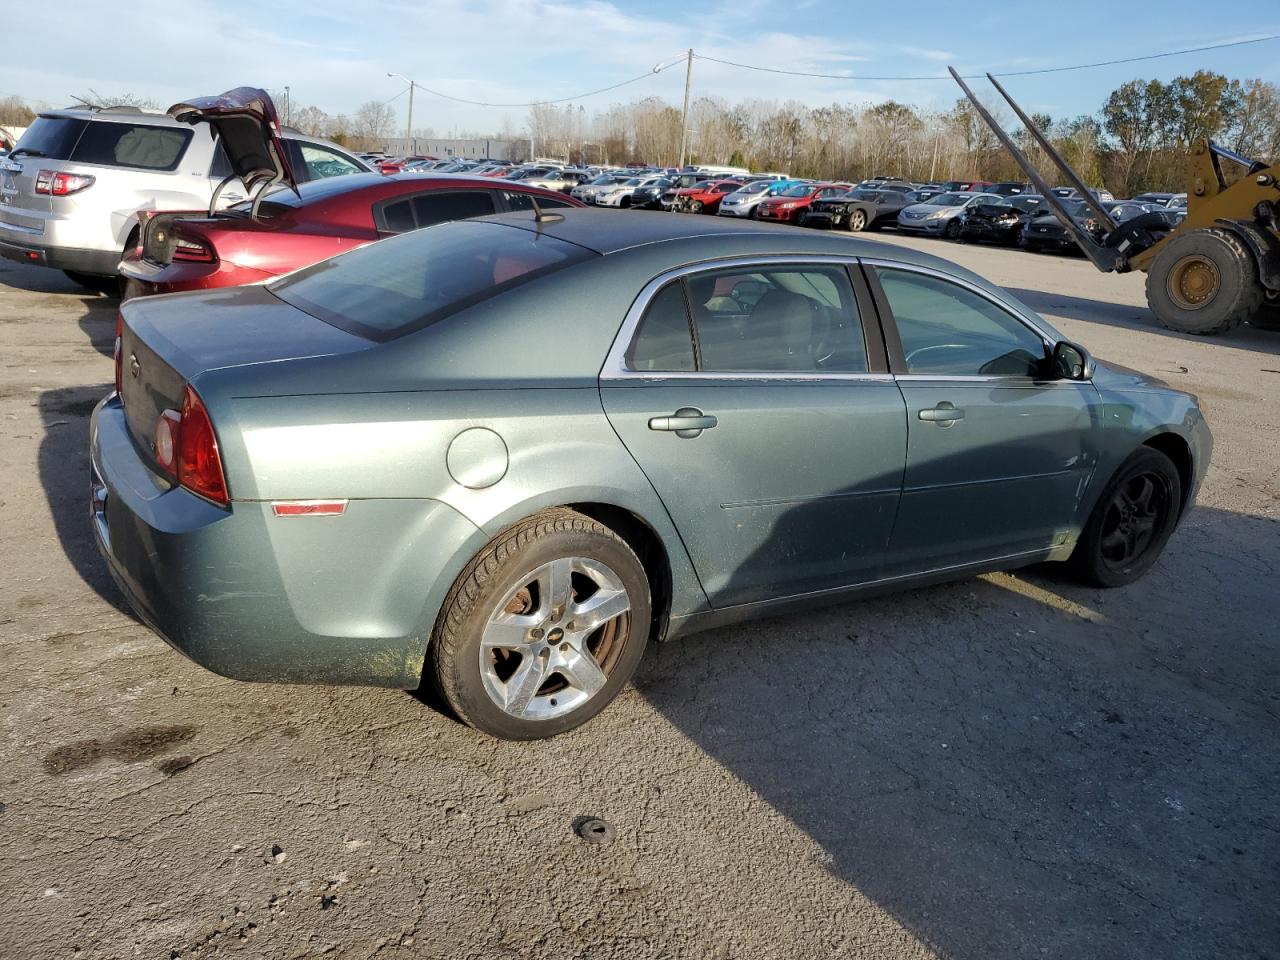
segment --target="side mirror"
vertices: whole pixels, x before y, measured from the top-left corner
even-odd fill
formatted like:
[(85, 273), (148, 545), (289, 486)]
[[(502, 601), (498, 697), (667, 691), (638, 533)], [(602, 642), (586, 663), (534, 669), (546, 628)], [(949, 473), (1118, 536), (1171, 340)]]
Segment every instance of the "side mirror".
[(1051, 357), (1051, 367), (1055, 378), (1078, 381), (1090, 380), (1094, 375), (1095, 363), (1088, 351), (1083, 347), (1068, 341), (1060, 341), (1054, 346)]

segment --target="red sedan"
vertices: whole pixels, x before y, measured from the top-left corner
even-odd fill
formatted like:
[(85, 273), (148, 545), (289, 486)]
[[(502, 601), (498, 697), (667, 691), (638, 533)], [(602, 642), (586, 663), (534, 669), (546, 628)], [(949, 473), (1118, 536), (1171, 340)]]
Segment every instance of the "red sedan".
[(756, 208), (756, 217), (762, 220), (778, 222), (801, 222), (809, 206), (816, 200), (837, 196), (854, 189), (850, 183), (803, 183), (790, 187), (777, 195), (761, 201)]
[(394, 175), (358, 174), (307, 182), (294, 190), (278, 189), (262, 200), (255, 220), (248, 201), (211, 217), (205, 212), (161, 213), (144, 218), (141, 242), (121, 263), (125, 297), (236, 285), (264, 280), (325, 259), (380, 238), (441, 222), (529, 208), (534, 197), (542, 208), (585, 205), (563, 194), (514, 182), (458, 176), (403, 173)]
[(725, 195), (735, 191), (743, 185), (741, 181), (733, 180), (718, 180), (716, 181), (705, 181), (677, 191), (673, 207), (677, 211), (716, 214)]

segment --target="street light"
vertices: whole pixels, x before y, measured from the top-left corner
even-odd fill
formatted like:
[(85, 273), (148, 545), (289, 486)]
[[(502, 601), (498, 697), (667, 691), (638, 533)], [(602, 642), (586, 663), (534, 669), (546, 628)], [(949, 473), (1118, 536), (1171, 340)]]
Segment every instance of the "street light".
[(390, 78), (398, 78), (403, 80), (409, 84), (409, 93), (408, 120), (406, 132), (406, 155), (411, 155), (415, 153), (412, 134), (413, 100), (415, 81), (401, 74), (388, 72), (387, 75)]
[[(688, 117), (691, 83), (692, 62), (694, 54), (693, 49), (689, 48), (683, 58), (687, 60), (686, 78), (682, 116), (681, 145), (678, 167), (683, 168), (685, 164), (687, 141)], [(658, 73), (680, 61), (681, 57), (677, 57), (672, 60), (658, 63), (653, 69), (653, 73)]]

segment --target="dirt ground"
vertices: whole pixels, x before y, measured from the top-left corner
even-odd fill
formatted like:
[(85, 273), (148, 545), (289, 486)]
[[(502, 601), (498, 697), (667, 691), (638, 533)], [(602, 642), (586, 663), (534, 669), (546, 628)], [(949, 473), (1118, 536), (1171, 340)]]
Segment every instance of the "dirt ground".
[[(1155, 374), (1202, 397), (1218, 446), (1200, 501), (1150, 577), (1111, 593), (1073, 585), (1048, 568), (993, 576), (711, 633), (651, 650), (632, 689), (587, 728), (545, 743), (499, 743), (466, 729), (407, 692), (249, 685), (221, 679), (188, 662), (127, 615), (93, 547), (87, 516), (87, 415), (110, 383), (114, 301), (84, 293), (55, 272), (0, 262), (0, 957), (363, 957), (747, 960), (751, 958), (1280, 958), (1280, 429), (1280, 335), (1246, 329), (1206, 342), (1155, 328), (1144, 306), (1141, 276), (1101, 276), (1080, 260), (885, 236), (953, 258), (1011, 289), (1100, 356)], [(588, 844), (573, 833), (576, 817), (603, 816), (617, 829), (611, 844)]]

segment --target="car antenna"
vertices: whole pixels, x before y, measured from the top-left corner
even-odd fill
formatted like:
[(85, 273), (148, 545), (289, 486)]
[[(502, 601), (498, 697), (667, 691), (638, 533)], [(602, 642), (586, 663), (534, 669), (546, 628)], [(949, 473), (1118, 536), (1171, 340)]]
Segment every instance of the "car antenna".
[(546, 223), (551, 223), (563, 221), (564, 217), (560, 214), (550, 213), (543, 211), (536, 198), (531, 193), (530, 200), (535, 214), (534, 221), (539, 224)]

